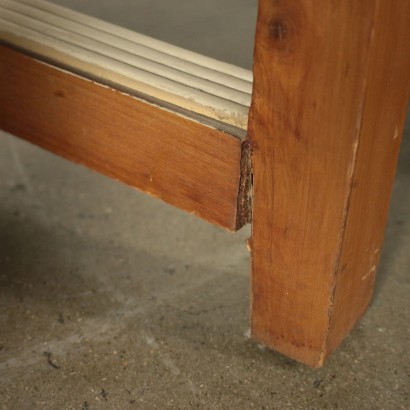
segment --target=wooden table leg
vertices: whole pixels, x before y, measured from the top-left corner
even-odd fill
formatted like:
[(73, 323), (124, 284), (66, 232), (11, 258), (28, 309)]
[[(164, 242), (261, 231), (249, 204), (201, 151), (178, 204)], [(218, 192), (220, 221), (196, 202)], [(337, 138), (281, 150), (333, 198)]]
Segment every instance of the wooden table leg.
[(252, 334), (254, 338), (283, 353), (309, 365), (319, 367), (349, 332), (366, 310), (371, 297), (383, 236), (409, 94), (410, 72), (410, 1), (406, 0), (347, 0), (325, 1), (299, 0), (260, 0), (254, 66), (254, 90), (251, 110), (249, 135), (252, 152), (254, 192), (252, 249), (253, 265), (252, 292)]

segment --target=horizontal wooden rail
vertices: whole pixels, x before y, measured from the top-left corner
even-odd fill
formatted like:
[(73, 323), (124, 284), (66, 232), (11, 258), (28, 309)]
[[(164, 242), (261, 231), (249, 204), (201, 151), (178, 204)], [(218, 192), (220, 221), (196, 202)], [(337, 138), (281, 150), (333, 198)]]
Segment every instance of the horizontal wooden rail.
[(40, 0), (0, 0), (0, 128), (34, 143), (59, 155), (129, 184), (169, 203), (229, 230), (236, 230), (249, 220), (250, 209), (248, 200), (249, 176), (247, 145), (242, 138), (246, 133), (247, 120), (252, 84), (252, 75), (249, 71), (194, 53)]
[(117, 179), (189, 212), (232, 231), (243, 225), (247, 219), (245, 186), (247, 181), (245, 145), (239, 138), (145, 102), (124, 93), (52, 66), (5, 46), (0, 46), (0, 129), (21, 137), (70, 160), (81, 163), (106, 175)]

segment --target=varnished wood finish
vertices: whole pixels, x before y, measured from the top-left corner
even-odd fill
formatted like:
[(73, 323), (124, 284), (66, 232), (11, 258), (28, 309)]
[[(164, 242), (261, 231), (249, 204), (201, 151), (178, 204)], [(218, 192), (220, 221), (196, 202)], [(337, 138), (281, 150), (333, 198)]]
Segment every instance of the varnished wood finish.
[(252, 294), (252, 336), (286, 355), (313, 366), (321, 366), (329, 353), (335, 349), (365, 311), (370, 300), (381, 246), (409, 91), (410, 55), (408, 48), (410, 41), (410, 2), (406, 0), (388, 1), (367, 0), (363, 1), (260, 0), (254, 66), (254, 88), (249, 130), (252, 153), (254, 192), (252, 252), (253, 259)]
[(365, 93), (360, 135), (349, 203), (349, 209), (340, 257), (336, 273), (340, 278), (335, 289), (334, 303), (326, 349), (326, 354), (333, 351), (365, 310), (370, 301), (377, 267), (380, 256), (388, 210), (405, 119), (410, 88), (410, 2), (406, 0), (399, 1), (381, 1), (375, 10), (372, 46), (369, 51)]
[(240, 139), (112, 89), (48, 65), (7, 47), (0, 45), (0, 128), (25, 139), (66, 158), (83, 164), (106, 175), (117, 179), (231, 231), (237, 229), (240, 221), (246, 220), (238, 207), (238, 193), (240, 189), (241, 151)]

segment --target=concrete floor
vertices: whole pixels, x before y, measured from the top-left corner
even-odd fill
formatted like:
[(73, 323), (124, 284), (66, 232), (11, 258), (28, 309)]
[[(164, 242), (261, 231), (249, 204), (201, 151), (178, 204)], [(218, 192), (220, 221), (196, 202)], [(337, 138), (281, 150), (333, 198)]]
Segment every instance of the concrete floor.
[[(248, 340), (249, 281), (250, 259), (243, 241), (249, 236), (249, 227), (232, 235), (136, 191), (59, 158), (6, 134), (0, 134), (0, 409), (190, 409), (409, 409), (410, 363), (409, 351), (410, 231), (410, 122), (405, 134), (373, 304), (365, 317), (323, 369), (312, 370)], [(238, 20), (245, 22), (246, 13), (254, 19), (255, 1), (235, 1), (243, 13)], [(242, 61), (241, 41), (237, 40), (236, 57), (224, 59), (250, 67), (251, 53)], [(243, 26), (233, 29), (245, 34), (251, 29)], [(217, 58), (219, 45), (211, 35)], [(202, 18), (205, 28), (212, 17)], [(110, 9), (107, 16), (116, 17)]]

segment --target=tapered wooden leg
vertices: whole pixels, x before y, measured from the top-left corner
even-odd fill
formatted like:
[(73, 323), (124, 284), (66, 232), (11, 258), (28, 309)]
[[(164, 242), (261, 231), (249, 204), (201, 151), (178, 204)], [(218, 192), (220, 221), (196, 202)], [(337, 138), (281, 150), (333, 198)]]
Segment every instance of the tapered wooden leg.
[(254, 338), (291, 357), (312, 366), (320, 367), (364, 313), (370, 301), (382, 242), (409, 93), (410, 75), (410, 0), (334, 0), (260, 0), (254, 66), (254, 90), (250, 118), (249, 138), (251, 143), (254, 191), (252, 249), (253, 266), (252, 289), (252, 334)]

